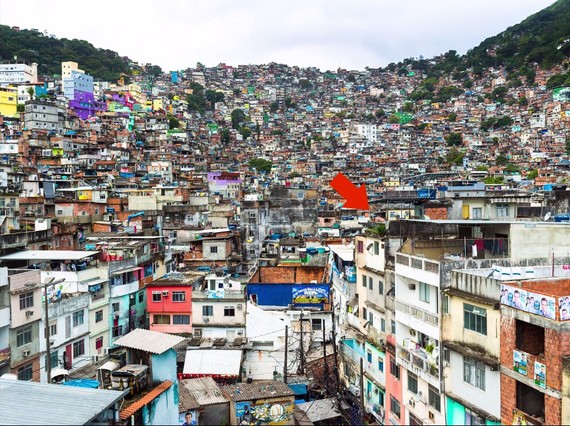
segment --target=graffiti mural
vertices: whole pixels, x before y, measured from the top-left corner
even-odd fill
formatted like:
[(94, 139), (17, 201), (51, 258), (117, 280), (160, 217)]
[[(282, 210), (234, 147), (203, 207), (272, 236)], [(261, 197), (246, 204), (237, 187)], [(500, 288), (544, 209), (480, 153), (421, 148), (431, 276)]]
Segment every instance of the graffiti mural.
[(259, 425), (263, 424), (280, 425), (290, 424), (293, 418), (294, 412), (294, 404), (289, 402), (281, 403), (266, 403), (258, 405), (252, 405), (251, 402), (241, 402), (236, 404), (236, 416), (239, 425)]

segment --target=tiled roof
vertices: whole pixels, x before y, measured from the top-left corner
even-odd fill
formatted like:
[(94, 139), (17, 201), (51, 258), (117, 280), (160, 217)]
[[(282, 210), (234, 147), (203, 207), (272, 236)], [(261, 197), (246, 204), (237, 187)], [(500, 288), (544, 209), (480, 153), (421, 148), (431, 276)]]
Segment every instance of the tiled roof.
[(210, 377), (199, 377), (201, 378), (184, 379), (179, 382), (179, 403), (180, 411), (185, 411), (195, 409), (201, 406), (205, 406), (215, 404), (227, 403), (227, 399), (222, 393), (215, 381)]
[(135, 329), (115, 341), (116, 345), (132, 349), (136, 349), (155, 354), (161, 354), (172, 348), (184, 340), (183, 337), (165, 333), (142, 329)]
[(142, 408), (147, 405), (172, 386), (172, 381), (165, 381), (144, 395), (139, 399), (120, 412), (120, 416), (121, 420), (125, 420)]

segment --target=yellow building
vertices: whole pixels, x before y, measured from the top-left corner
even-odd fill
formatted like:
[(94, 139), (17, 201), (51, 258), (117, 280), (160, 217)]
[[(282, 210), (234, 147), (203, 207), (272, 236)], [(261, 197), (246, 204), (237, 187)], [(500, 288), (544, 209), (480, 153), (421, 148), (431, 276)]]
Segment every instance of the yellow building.
[(138, 84), (132, 83), (133, 84), (129, 84), (127, 88), (132, 97), (136, 100), (136, 102), (140, 104), (144, 104), (146, 100), (146, 96), (143, 93), (141, 88)]
[(154, 99), (153, 102), (153, 111), (156, 111), (164, 109), (164, 107), (162, 99)]
[(71, 78), (72, 72), (72, 71), (76, 71), (82, 73), (84, 73), (84, 71), (78, 68), (78, 63), (76, 62), (71, 61), (61, 62), (62, 75), (61, 76), (62, 79)]
[(2, 87), (4, 88), (0, 88), (0, 115), (10, 117), (17, 117), (17, 89), (10, 87), (6, 88)]

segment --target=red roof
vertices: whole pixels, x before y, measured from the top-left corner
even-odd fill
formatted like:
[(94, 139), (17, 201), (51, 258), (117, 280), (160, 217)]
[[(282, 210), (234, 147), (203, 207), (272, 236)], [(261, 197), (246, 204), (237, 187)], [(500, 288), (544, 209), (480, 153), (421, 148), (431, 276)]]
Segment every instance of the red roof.
[(144, 395), (138, 400), (134, 402), (125, 409), (120, 412), (120, 417), (122, 421), (127, 419), (156, 398), (172, 386), (172, 381), (165, 381)]

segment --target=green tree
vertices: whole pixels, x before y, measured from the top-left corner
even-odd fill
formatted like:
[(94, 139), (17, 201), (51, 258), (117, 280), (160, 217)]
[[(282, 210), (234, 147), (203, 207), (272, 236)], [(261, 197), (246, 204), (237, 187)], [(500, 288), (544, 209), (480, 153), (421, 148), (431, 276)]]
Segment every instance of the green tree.
[(17, 112), (24, 112), (25, 110), (25, 105), (23, 104), (17, 104)]
[(248, 127), (244, 126), (239, 130), (239, 132), (244, 140), (251, 136), (251, 131)]
[(457, 119), (457, 114), (455, 113), (451, 113), (447, 118), (448, 121), (451, 122), (455, 122)]
[(410, 102), (405, 102), (402, 109), (403, 112), (412, 113), (414, 108), (413, 104)]
[(274, 101), (270, 104), (269, 108), (270, 112), (274, 113), (278, 111), (279, 107), (279, 103), (278, 101)]
[(538, 178), (538, 171), (537, 169), (533, 169), (527, 173), (527, 179), (532, 180), (536, 179), (537, 176)]
[(397, 115), (393, 114), (389, 116), (389, 123), (392, 124), (396, 124), (400, 121)]
[(225, 128), (222, 128), (220, 132), (220, 139), (222, 143), (227, 145), (228, 144), (230, 143), (230, 138), (231, 134), (229, 129)]
[(506, 156), (502, 155), (498, 155), (495, 160), (496, 165), (499, 166), (506, 166), (508, 163), (508, 159)]
[(511, 174), (515, 174), (520, 173), (520, 168), (517, 166), (511, 163), (506, 165), (504, 172)]
[(379, 119), (384, 118), (386, 116), (386, 112), (382, 109), (380, 109), (375, 111), (375, 116)]
[(256, 158), (254, 159), (250, 159), (248, 163), (249, 167), (250, 167), (257, 170), (258, 172), (263, 173), (269, 173), (271, 170), (273, 164), (271, 161), (261, 158)]
[(458, 133), (454, 132), (445, 136), (445, 140), (448, 146), (458, 146), (462, 145), (463, 142), (461, 133)]
[(243, 110), (238, 108), (239, 109), (234, 109), (231, 113), (231, 117), (232, 127), (238, 131), (241, 127), (242, 123), (246, 121), (247, 116)]
[(169, 129), (177, 129), (180, 127), (180, 123), (178, 119), (177, 118), (170, 115), (168, 116), (169, 124)]
[(225, 95), (221, 92), (208, 89), (205, 93), (205, 97), (208, 102), (210, 102), (211, 108), (213, 111), (215, 107), (215, 103), (224, 101)]

